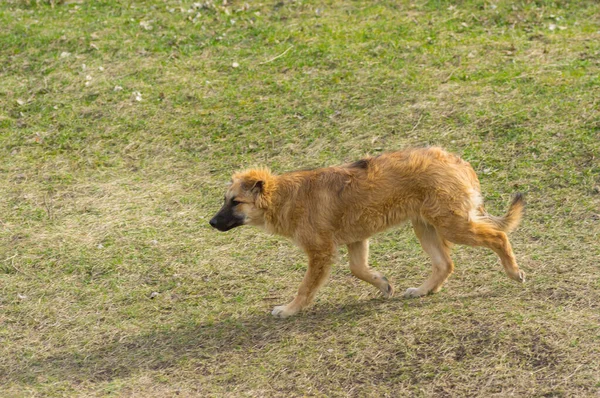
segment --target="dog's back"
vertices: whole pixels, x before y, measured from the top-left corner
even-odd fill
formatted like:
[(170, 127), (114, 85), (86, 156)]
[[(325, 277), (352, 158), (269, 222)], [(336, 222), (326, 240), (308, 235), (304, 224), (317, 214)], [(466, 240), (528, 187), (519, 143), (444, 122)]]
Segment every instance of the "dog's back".
[[(346, 165), (288, 173), (280, 176), (282, 185), (289, 185), (292, 189), (282, 190), (293, 197), (292, 201), (303, 207), (294, 213), (304, 212), (308, 223), (330, 230), (340, 242), (359, 240), (409, 219), (423, 217), (425, 213), (434, 218), (448, 212), (461, 213), (466, 217), (482, 205), (478, 178), (469, 163), (439, 148), (434, 147), (412, 149), (384, 154), (363, 159)], [(286, 208), (292, 204), (286, 199)]]

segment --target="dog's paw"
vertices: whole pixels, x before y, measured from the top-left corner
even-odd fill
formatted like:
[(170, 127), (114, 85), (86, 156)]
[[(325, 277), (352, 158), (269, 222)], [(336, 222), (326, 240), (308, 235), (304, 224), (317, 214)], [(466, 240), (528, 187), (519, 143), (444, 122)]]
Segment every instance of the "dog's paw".
[(408, 288), (405, 292), (403, 296), (406, 298), (414, 298), (423, 296), (427, 294), (428, 293), (423, 293), (420, 289), (416, 288)]
[(524, 283), (525, 283), (526, 279), (526, 275), (523, 271), (519, 270), (518, 275), (515, 279), (516, 280), (519, 282)]
[(507, 271), (507, 275), (512, 279), (516, 281), (521, 283), (525, 283), (526, 279), (525, 273), (522, 271), (517, 269), (516, 271)]
[(276, 317), (281, 318), (286, 318), (294, 315), (299, 311), (294, 309), (293, 309), (286, 305), (281, 305), (283, 306), (277, 306), (273, 309), (271, 314)]
[(394, 293), (394, 289), (393, 285), (388, 282), (386, 278), (387, 285), (383, 287), (380, 289), (383, 297), (387, 299), (393, 297)]

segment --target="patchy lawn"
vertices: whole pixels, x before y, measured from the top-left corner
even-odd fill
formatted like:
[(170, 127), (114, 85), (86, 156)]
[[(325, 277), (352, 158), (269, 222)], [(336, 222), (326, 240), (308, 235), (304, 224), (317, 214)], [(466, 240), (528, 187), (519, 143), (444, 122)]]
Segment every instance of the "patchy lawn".
[[(0, 3), (0, 304), (0, 396), (312, 396), (547, 397), (600, 395), (600, 9), (597, 1), (340, 1), (272, 1), (254, 2), (6, 0)], [(313, 307), (290, 320), (273, 319), (269, 310), (292, 299), (305, 269), (305, 257), (292, 243), (249, 227), (218, 234), (206, 222), (219, 207), (231, 171), (253, 165), (268, 165), (276, 172), (343, 162), (393, 149), (438, 144), (465, 157), (479, 174), (489, 211), (503, 214), (512, 192), (526, 192), (527, 217), (511, 238), (520, 266), (529, 276), (524, 287), (508, 280), (491, 251), (464, 247), (454, 249), (456, 271), (440, 294), (418, 299), (380, 299), (374, 288), (350, 276), (344, 251)], [(372, 238), (371, 264), (384, 272), (400, 292), (421, 282), (429, 274), (429, 262), (409, 227), (403, 227)]]

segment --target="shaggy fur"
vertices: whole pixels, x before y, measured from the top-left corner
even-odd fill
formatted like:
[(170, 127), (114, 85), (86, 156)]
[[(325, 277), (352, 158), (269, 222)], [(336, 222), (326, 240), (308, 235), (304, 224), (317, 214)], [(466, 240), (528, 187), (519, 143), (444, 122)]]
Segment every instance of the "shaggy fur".
[(309, 304), (327, 276), (339, 245), (348, 245), (350, 271), (357, 277), (377, 287), (385, 297), (393, 296), (394, 289), (385, 277), (368, 266), (368, 237), (409, 220), (424, 250), (432, 259), (432, 274), (419, 288), (410, 288), (403, 294), (407, 297), (416, 297), (438, 292), (454, 268), (450, 253), (451, 243), (488, 247), (498, 255), (507, 275), (516, 281), (524, 282), (526, 276), (519, 269), (506, 234), (518, 225), (524, 209), (524, 202), (522, 194), (516, 195), (505, 217), (490, 216), (484, 209), (478, 178), (469, 163), (439, 148), (434, 147), (398, 151), (364, 159), (346, 165), (275, 175), (266, 169), (253, 169), (233, 174), (231, 185), (226, 193), (224, 206), (210, 222), (213, 227), (224, 231), (244, 224), (262, 227), (272, 233), (288, 237), (304, 249), (309, 258), (308, 269), (294, 300), (287, 305), (275, 307), (272, 314), (279, 317), (291, 316)]

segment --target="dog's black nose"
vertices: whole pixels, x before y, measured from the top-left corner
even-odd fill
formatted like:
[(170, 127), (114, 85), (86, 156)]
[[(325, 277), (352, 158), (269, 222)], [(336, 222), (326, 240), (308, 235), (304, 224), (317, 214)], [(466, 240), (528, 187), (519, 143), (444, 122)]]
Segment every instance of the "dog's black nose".
[(217, 224), (214, 218), (212, 218), (209, 222), (210, 225), (214, 228), (216, 228), (216, 224)]

